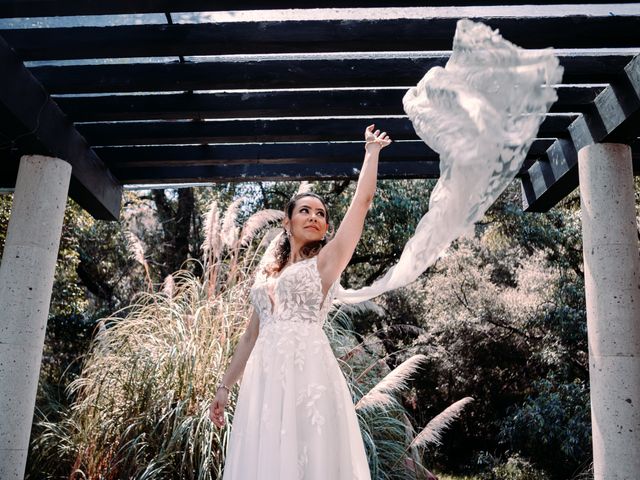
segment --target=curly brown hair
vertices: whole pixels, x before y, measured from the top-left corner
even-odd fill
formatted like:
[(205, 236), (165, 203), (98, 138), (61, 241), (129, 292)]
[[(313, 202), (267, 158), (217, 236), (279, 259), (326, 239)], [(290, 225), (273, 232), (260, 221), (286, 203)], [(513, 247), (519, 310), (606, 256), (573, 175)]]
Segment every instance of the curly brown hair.
[[(330, 228), (324, 238), (318, 241), (310, 242), (301, 247), (300, 252), (301, 256), (306, 259), (311, 258), (319, 253), (322, 248), (332, 237), (334, 232), (331, 223), (328, 208), (323, 198), (316, 194), (311, 192), (303, 192), (295, 195), (289, 200), (284, 209), (286, 216), (291, 220), (297, 200), (306, 197), (313, 197), (320, 200), (325, 209), (326, 215), (326, 221)], [(275, 261), (265, 266), (263, 271), (270, 276), (279, 273), (284, 268), (288, 261), (291, 251), (291, 247), (288, 236), (284, 233), (275, 248), (274, 257)]]

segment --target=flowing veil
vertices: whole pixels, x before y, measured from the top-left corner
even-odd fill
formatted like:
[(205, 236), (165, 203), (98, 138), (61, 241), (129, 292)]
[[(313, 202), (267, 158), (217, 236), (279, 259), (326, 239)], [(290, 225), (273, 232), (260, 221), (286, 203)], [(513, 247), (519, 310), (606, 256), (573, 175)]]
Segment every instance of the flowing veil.
[(452, 54), (445, 67), (434, 67), (427, 72), (417, 85), (408, 90), (403, 98), (403, 107), (419, 137), (440, 155), (440, 177), (430, 197), (428, 211), (419, 222), (414, 233), (405, 246), (399, 261), (371, 285), (357, 289), (338, 288), (335, 301), (343, 303), (358, 303), (411, 283), (441, 256), (452, 241), (473, 230), (475, 224), (516, 176), (546, 114), (557, 98), (554, 86), (561, 81), (563, 70), (552, 48), (540, 50), (526, 50), (512, 44), (486, 25), (463, 19), (458, 21), (454, 37)]
[(534, 51), (520, 48), (507, 41), (486, 25), (464, 19), (458, 21), (453, 43), (452, 55), (444, 68), (436, 67), (429, 70), (416, 86), (408, 90), (403, 99), (403, 106), (420, 138), (440, 155), (440, 177), (430, 197), (428, 211), (420, 221), (414, 234), (407, 243), (398, 262), (370, 286), (354, 290), (339, 289), (336, 300), (346, 303), (361, 302), (412, 282), (440, 257), (453, 240), (469, 232), (517, 174), (546, 113), (558, 97), (552, 85), (560, 83), (563, 70), (551, 49)]

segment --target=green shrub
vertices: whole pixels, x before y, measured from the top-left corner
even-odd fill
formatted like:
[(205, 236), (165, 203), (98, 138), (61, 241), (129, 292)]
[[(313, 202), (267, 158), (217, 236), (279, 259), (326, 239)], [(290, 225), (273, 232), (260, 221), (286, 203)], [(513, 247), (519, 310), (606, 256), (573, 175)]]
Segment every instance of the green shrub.
[(506, 462), (493, 468), (491, 480), (547, 480), (548, 478), (544, 472), (534, 467), (530, 462), (516, 454), (508, 458)]
[(571, 478), (578, 469), (591, 460), (591, 428), (589, 394), (587, 386), (582, 382), (556, 384), (550, 379), (538, 381), (534, 385), (535, 393), (528, 397), (522, 405), (510, 409), (507, 419), (502, 423), (500, 438), (510, 449), (523, 453), (536, 464), (559, 478)]

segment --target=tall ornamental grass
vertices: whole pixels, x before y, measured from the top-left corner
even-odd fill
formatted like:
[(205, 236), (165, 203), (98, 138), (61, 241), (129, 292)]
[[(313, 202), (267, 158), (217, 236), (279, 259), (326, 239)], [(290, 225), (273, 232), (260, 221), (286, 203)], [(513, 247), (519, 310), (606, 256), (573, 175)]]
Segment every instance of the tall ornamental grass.
[[(143, 249), (134, 235), (130, 235), (134, 256), (143, 267), (149, 283), (149, 291), (141, 293), (132, 305), (101, 321), (84, 362), (81, 376), (71, 384), (68, 392), (73, 400), (69, 408), (59, 406), (55, 420), (40, 415), (32, 440), (29, 478), (71, 479), (185, 479), (211, 480), (221, 478), (238, 388), (232, 389), (227, 410), (229, 416), (224, 429), (218, 429), (209, 419), (208, 408), (248, 320), (250, 312), (249, 292), (253, 272), (264, 249), (275, 233), (271, 228), (258, 242), (258, 234), (283, 217), (281, 211), (263, 210), (249, 218), (242, 229), (235, 226), (240, 201), (235, 201), (222, 216), (213, 202), (206, 219), (202, 279), (184, 270), (178, 271), (158, 286), (153, 285)], [(326, 325), (326, 331), (352, 392), (368, 455), (373, 479), (427, 478), (422, 462), (424, 446), (438, 443), (440, 433), (471, 399), (464, 399), (446, 410), (419, 432), (415, 430), (398, 396), (425, 357), (414, 355), (390, 372), (377, 339), (367, 338), (358, 342), (352, 332), (349, 317), (357, 309), (376, 309), (374, 303), (334, 308)]]

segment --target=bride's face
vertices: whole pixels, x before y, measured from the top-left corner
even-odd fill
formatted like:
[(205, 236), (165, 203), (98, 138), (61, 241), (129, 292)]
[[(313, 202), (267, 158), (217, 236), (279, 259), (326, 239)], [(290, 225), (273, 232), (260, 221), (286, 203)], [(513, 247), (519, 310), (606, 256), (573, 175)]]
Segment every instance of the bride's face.
[(321, 201), (313, 196), (298, 198), (293, 210), (291, 219), (285, 217), (285, 226), (291, 233), (295, 241), (304, 245), (309, 242), (317, 241), (321, 240), (328, 230), (327, 213)]

